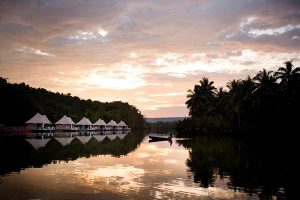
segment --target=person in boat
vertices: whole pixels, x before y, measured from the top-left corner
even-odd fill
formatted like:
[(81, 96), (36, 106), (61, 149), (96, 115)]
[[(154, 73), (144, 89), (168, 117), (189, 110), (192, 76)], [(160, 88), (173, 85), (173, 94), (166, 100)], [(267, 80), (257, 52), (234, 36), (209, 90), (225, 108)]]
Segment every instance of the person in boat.
[(171, 131), (170, 133), (170, 137), (169, 135), (168, 139), (171, 140), (173, 136)]

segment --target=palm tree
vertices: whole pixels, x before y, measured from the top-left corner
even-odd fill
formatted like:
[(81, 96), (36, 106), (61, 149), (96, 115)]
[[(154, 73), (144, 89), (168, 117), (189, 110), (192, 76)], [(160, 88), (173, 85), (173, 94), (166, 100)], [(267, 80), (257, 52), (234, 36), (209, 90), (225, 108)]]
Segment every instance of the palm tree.
[(194, 86), (194, 90), (188, 90), (189, 95), (188, 93), (187, 97), (188, 99), (185, 104), (186, 104), (189, 110), (189, 114), (192, 116), (202, 115), (206, 113), (207, 113), (215, 95), (215, 90), (217, 89), (213, 86), (214, 82), (213, 81), (209, 81), (208, 78), (204, 77), (199, 81), (201, 85), (196, 85)]
[(275, 95), (277, 90), (277, 86), (276, 79), (272, 74), (274, 72), (270, 71), (266, 71), (266, 69), (262, 69), (264, 70), (258, 72), (257, 74), (254, 78), (257, 82), (255, 93), (259, 96), (264, 98), (265, 97), (269, 97)]
[(209, 79), (205, 77), (203, 77), (202, 80), (198, 81), (200, 82), (201, 89), (204, 94), (209, 98), (213, 98), (215, 96), (216, 92), (215, 93), (216, 89), (213, 85), (214, 83), (213, 81), (209, 81)]
[(241, 110), (239, 105), (238, 102), (240, 98), (240, 90), (241, 80), (233, 80), (226, 84), (229, 89), (229, 97), (228, 102), (226, 108), (226, 112), (227, 110), (228, 115), (231, 119), (231, 120), (235, 121), (237, 115), (238, 119), (238, 123), (240, 128), (240, 110)]
[(241, 117), (247, 114), (251, 113), (251, 111), (254, 106), (253, 91), (255, 90), (256, 86), (252, 79), (248, 75), (247, 79), (243, 80), (237, 80), (230, 81), (226, 86), (230, 89), (229, 92), (230, 95), (227, 106), (227, 111), (229, 115), (233, 120), (237, 118), (238, 122), (238, 126), (240, 129), (241, 125)]
[(298, 67), (297, 67), (293, 69), (294, 65), (292, 63), (292, 59), (291, 61), (287, 61), (283, 64), (285, 64), (285, 67), (280, 67), (277, 72), (276, 71), (274, 75), (277, 79), (281, 79), (280, 84), (285, 88), (292, 86), (293, 86), (296, 81), (299, 81), (300, 75), (300, 68)]
[(257, 112), (255, 115), (255, 124), (259, 123), (265, 127), (270, 127), (271, 124), (270, 121), (273, 121), (275, 117), (279, 107), (278, 106), (280, 101), (279, 94), (279, 87), (278, 83), (277, 83), (272, 71), (268, 71), (265, 69), (261, 70), (261, 72), (260, 70), (254, 78), (256, 82), (256, 88), (254, 92), (255, 100), (255, 111)]
[(199, 103), (200, 105), (200, 96), (199, 87), (200, 87), (199, 85), (195, 85), (194, 88), (194, 90), (189, 89), (188, 91), (188, 95), (187, 96), (188, 100), (184, 103), (186, 104), (188, 109), (189, 109), (189, 115), (192, 116), (195, 114), (200, 106)]
[(220, 112), (224, 111), (225, 104), (227, 103), (228, 99), (229, 96), (227, 91), (224, 91), (223, 87), (220, 87), (216, 93), (216, 103), (215, 103), (219, 111)]

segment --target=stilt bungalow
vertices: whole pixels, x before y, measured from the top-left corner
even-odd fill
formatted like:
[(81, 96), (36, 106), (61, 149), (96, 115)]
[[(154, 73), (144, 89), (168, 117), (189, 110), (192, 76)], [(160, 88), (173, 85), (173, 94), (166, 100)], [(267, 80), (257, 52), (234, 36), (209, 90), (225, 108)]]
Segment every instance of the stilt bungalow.
[(36, 115), (31, 118), (31, 119), (26, 122), (27, 129), (34, 130), (52, 130), (51, 124), (52, 124), (49, 120), (46, 115), (42, 115), (39, 113), (36, 114)]
[(77, 126), (76, 128), (75, 125), (75, 124), (71, 118), (65, 115), (61, 118), (61, 119), (56, 122), (55, 125), (56, 130), (61, 130), (65, 131), (78, 130)]
[(88, 118), (84, 117), (76, 124), (78, 126), (79, 130), (92, 130), (92, 124)]
[(118, 127), (117, 123), (113, 120), (111, 120), (106, 126), (108, 130), (109, 131), (113, 131), (113, 132), (117, 131), (117, 127)]
[(118, 124), (118, 131), (123, 131), (123, 132), (128, 130), (128, 125), (127, 127), (126, 123), (121, 120)]
[(104, 120), (100, 119), (98, 119), (93, 125), (93, 126), (96, 130), (105, 131), (106, 129), (106, 124)]

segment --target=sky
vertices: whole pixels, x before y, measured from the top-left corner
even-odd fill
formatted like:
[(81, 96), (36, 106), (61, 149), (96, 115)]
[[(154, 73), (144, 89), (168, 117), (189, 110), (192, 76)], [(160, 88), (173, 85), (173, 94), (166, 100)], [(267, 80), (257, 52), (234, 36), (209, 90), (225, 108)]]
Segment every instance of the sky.
[(50, 1), (44, 0), (27, 1), (0, 0), (0, 76), (6, 78), (12, 83), (24, 82), (33, 87), (42, 87), (54, 92), (70, 93), (83, 99), (99, 100), (103, 102), (120, 101), (127, 102), (137, 107), (145, 117), (184, 117), (189, 115), (185, 105), (187, 93), (203, 77), (207, 77), (218, 87), (225, 87), (230, 80), (246, 78), (248, 75), (253, 76), (261, 69), (276, 70), (287, 60), (293, 60), (295, 66), (300, 67), (300, 0), (154, 0), (54, 0)]

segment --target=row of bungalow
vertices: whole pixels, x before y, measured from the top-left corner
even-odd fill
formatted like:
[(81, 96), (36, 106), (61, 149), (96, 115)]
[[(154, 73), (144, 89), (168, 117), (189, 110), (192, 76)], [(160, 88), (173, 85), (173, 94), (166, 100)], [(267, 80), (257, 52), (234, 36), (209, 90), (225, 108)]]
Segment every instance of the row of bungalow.
[(113, 120), (106, 124), (104, 120), (100, 119), (98, 119), (93, 125), (91, 122), (88, 118), (84, 117), (77, 123), (75, 124), (73, 120), (69, 117), (65, 115), (59, 120), (55, 123), (55, 127), (50, 121), (46, 115), (42, 115), (38, 113), (30, 119), (26, 123), (27, 128), (33, 130), (51, 130), (70, 131), (83, 130), (98, 131), (96, 130), (103, 131), (129, 131), (130, 129), (126, 124), (125, 122), (121, 121), (117, 123)]

